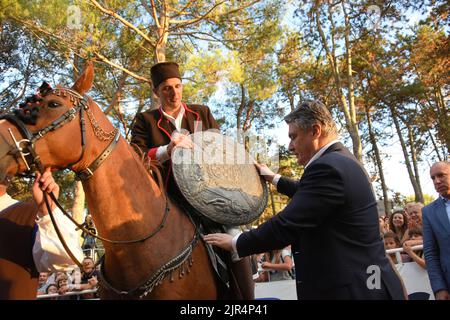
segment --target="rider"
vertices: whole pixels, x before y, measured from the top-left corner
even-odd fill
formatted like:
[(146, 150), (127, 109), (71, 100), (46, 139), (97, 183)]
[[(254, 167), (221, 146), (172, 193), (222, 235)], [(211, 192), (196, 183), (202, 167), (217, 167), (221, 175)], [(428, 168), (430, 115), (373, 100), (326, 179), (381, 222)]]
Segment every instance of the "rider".
[[(196, 211), (187, 202), (176, 185), (171, 170), (171, 158), (174, 147), (193, 148), (193, 143), (188, 134), (199, 130), (220, 129), (210, 110), (207, 106), (192, 104), (187, 104), (182, 102), (183, 85), (181, 79), (178, 64), (171, 62), (163, 62), (155, 65), (151, 68), (151, 73), (154, 94), (159, 98), (161, 105), (158, 109), (148, 110), (138, 114), (132, 132), (132, 138), (131, 143), (136, 145), (152, 159), (157, 160), (163, 165), (163, 174), (165, 178), (167, 191), (170, 195), (190, 211)], [(247, 299), (254, 299), (254, 285), (249, 257), (231, 262), (232, 270), (240, 287), (242, 298)], [(202, 217), (202, 223), (212, 224), (209, 219)]]

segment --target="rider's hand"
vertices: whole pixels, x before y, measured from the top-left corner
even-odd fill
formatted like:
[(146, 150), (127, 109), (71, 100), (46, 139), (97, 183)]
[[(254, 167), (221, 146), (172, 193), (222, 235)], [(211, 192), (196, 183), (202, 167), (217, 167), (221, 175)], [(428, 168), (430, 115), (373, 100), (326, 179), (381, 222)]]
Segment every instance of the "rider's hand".
[(260, 164), (255, 161), (254, 164), (257, 169), (258, 172), (267, 182), (272, 183), (273, 180), (275, 176), (275, 173), (270, 170), (265, 164)]
[(167, 148), (167, 153), (168, 151), (169, 156), (172, 156), (173, 148), (178, 147), (189, 149), (193, 148), (193, 143), (190, 137), (186, 135), (182, 134), (176, 134), (172, 137), (172, 141), (169, 144)]
[[(38, 172), (32, 187), (32, 191), (33, 197), (38, 207), (38, 216), (44, 216), (48, 214), (48, 211), (45, 202), (43, 192), (49, 193), (53, 192), (57, 199), (59, 195), (59, 186), (55, 181), (51, 173), (51, 169), (47, 167), (45, 171), (42, 175)], [(53, 202), (49, 196), (48, 199), (52, 209), (52, 210), (57, 206)]]

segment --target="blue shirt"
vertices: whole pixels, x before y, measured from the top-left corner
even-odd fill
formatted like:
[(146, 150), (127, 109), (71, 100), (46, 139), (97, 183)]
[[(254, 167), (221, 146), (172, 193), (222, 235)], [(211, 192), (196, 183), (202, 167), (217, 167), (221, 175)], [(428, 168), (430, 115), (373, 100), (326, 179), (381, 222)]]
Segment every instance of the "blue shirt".
[(450, 221), (450, 199), (447, 199), (441, 196), (441, 198), (444, 202), (445, 207), (448, 219), (449, 219), (449, 223)]

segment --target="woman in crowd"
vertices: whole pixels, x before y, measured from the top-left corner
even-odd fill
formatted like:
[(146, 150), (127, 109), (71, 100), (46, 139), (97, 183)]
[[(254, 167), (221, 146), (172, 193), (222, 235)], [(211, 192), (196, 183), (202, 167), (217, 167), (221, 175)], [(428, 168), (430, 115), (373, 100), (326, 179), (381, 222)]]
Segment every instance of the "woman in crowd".
[(400, 210), (395, 210), (392, 214), (389, 219), (389, 229), (396, 234), (401, 244), (405, 241), (409, 239), (408, 222), (408, 218), (404, 210), (402, 209), (398, 209)]

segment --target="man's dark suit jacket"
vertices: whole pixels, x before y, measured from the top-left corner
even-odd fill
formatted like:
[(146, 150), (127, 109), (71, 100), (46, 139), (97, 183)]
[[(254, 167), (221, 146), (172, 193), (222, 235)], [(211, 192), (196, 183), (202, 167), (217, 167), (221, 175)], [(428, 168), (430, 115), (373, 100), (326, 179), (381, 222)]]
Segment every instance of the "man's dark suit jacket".
[[(156, 149), (160, 146), (166, 145), (170, 143), (172, 134), (176, 129), (174, 125), (165, 117), (159, 109), (153, 109), (138, 114), (133, 126), (131, 143), (139, 146), (143, 153), (150, 151), (151, 158), (154, 158), (154, 154), (156, 154)], [(201, 131), (205, 131), (209, 129), (220, 129), (210, 110), (207, 106), (197, 105), (194, 104), (190, 105), (185, 105), (185, 113), (182, 121), (181, 128), (186, 130), (190, 133), (194, 133), (195, 130)], [(197, 122), (201, 122), (201, 128), (195, 123)]]
[[(171, 136), (176, 129), (174, 125), (165, 117), (159, 109), (153, 109), (137, 114), (135, 122), (132, 131), (132, 136), (131, 143), (139, 147), (141, 152), (147, 153), (151, 159), (155, 160), (158, 147), (168, 145), (171, 140)], [(185, 113), (181, 124), (181, 128), (186, 130), (190, 133), (212, 129), (220, 129), (210, 110), (207, 106), (191, 104), (190, 105), (182, 104), (185, 108)], [(162, 175), (166, 179), (165, 182), (167, 190), (170, 194), (178, 198), (182, 197), (171, 173), (171, 161), (166, 161), (163, 165)]]
[[(277, 186), (278, 191), (292, 198), (284, 210), (254, 230), (244, 233), (239, 237), (236, 244), (239, 255), (244, 256), (284, 247), (291, 244), (295, 263), (297, 286), (297, 295), (299, 299), (404, 299), (402, 284), (385, 254), (384, 244), (380, 236), (376, 202), (370, 181), (364, 169), (352, 154), (340, 143), (335, 143), (326, 150), (323, 155), (311, 163), (305, 170), (301, 178), (297, 183), (284, 177), (280, 179)], [(378, 285), (376, 277), (380, 275)]]

